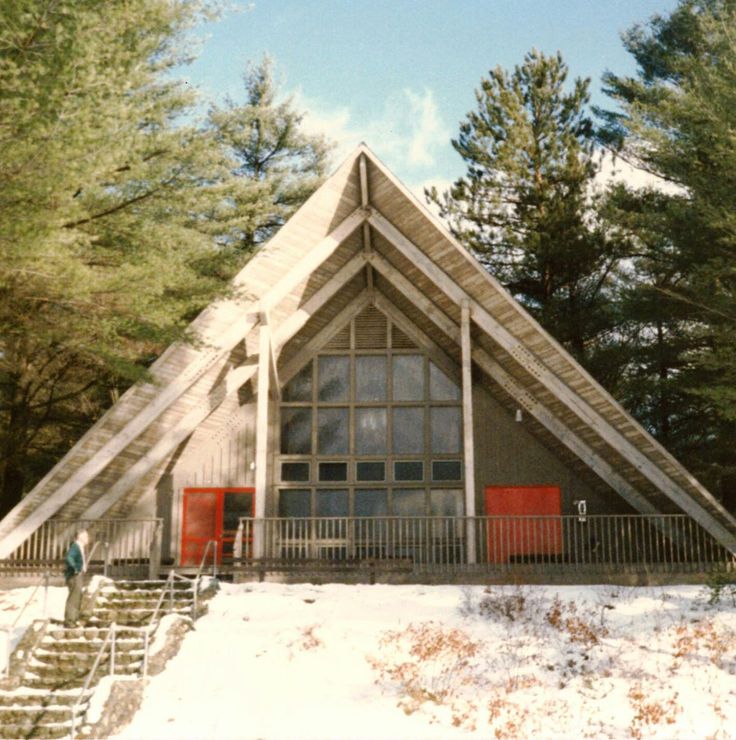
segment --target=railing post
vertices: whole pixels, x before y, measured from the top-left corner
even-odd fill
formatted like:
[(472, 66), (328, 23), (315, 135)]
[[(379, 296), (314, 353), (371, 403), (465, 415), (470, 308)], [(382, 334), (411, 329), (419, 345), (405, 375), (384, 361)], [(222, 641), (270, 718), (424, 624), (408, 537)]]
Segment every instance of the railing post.
[(44, 592), (43, 611), (43, 615), (46, 619), (48, 612), (47, 608), (48, 602), (48, 593), (50, 574), (48, 571), (44, 573)]
[(154, 532), (150, 548), (149, 557), (149, 580), (154, 580), (159, 576), (161, 563), (161, 554), (162, 522), (159, 518), (155, 524)]
[(233, 546), (233, 555), (234, 565), (241, 565), (243, 548), (243, 543), (244, 521), (240, 517)]
[(217, 541), (213, 541), (214, 546), (213, 548), (214, 552), (213, 556), (212, 575), (213, 579), (217, 577), (217, 571), (218, 549), (218, 545)]
[(111, 633), (111, 642), (110, 665), (110, 675), (114, 675), (115, 671), (116, 647), (116, 624), (113, 622), (110, 627)]
[(150, 640), (149, 637), (149, 632), (147, 628), (144, 633), (144, 647), (143, 670), (143, 677), (146, 678), (148, 674), (149, 645)]
[(109, 563), (110, 559), (109, 555), (110, 551), (110, 542), (105, 540), (104, 545), (105, 553), (103, 565), (103, 576), (107, 579), (109, 572)]

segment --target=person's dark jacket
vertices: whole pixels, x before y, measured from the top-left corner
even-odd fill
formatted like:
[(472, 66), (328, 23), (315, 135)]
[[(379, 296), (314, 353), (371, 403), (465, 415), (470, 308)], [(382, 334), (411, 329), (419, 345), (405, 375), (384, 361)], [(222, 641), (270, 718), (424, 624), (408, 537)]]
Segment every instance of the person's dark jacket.
[(65, 569), (65, 580), (69, 580), (73, 576), (82, 572), (84, 565), (84, 560), (81, 548), (78, 542), (74, 541), (68, 549), (65, 559), (66, 568)]

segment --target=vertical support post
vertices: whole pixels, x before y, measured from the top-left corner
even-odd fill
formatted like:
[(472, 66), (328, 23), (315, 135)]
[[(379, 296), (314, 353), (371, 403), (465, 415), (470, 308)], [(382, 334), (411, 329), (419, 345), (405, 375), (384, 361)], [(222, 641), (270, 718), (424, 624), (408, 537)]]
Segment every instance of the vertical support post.
[(242, 518), (240, 517), (233, 546), (233, 558), (235, 566), (239, 566), (242, 564), (243, 542), (244, 523)]
[(111, 640), (110, 663), (110, 675), (114, 675), (116, 666), (115, 667), (116, 655), (116, 624), (113, 622), (110, 627), (111, 633)]
[(106, 579), (109, 573), (109, 567), (110, 559), (109, 555), (110, 549), (110, 544), (109, 540), (104, 542), (105, 556), (104, 555), (103, 574)]
[[(271, 340), (267, 314), (263, 311), (260, 316), (257, 398), (255, 474), (255, 520), (262, 522), (265, 516), (265, 508), (267, 489), (269, 423), (268, 415), (271, 353), (270, 346)], [(258, 559), (264, 557), (264, 539), (262, 527), (256, 526), (254, 533), (254, 558)]]
[(44, 573), (43, 582), (44, 580), (44, 588), (43, 611), (43, 617), (46, 618), (48, 613), (48, 593), (50, 574), (48, 571)]
[[(162, 520), (156, 520), (154, 527), (154, 531), (149, 553), (149, 572), (148, 576), (150, 580), (155, 580), (159, 577), (161, 558)], [(105, 565), (105, 574), (107, 569), (107, 562)]]
[(143, 676), (145, 679), (148, 675), (148, 663), (149, 659), (150, 639), (150, 634), (148, 628), (144, 632), (144, 647), (143, 670)]
[[(368, 209), (370, 201), (368, 184), (367, 163), (365, 154), (361, 154), (359, 161), (359, 167), (361, 202), (362, 208)], [(372, 253), (372, 249), (370, 227), (366, 220), (362, 226), (362, 231), (363, 251), (367, 257)], [(369, 289), (373, 290), (374, 281), (373, 270), (372, 266), (369, 262), (366, 266), (366, 284)]]
[(462, 377), (463, 439), (465, 485), (466, 542), (467, 552), (467, 564), (476, 564), (475, 486), (473, 411), (471, 360), (470, 309), (469, 301), (465, 300), (461, 306), (461, 331)]

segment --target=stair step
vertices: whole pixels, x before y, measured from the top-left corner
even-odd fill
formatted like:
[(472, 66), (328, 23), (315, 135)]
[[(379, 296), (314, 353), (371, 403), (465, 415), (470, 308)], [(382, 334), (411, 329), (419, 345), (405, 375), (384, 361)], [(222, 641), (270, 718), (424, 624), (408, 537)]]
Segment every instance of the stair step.
[[(160, 598), (166, 582), (162, 580), (135, 580), (114, 582), (106, 579), (95, 595), (95, 604), (89, 615), (78, 627), (65, 627), (58, 623), (51, 623), (41, 643), (32, 655), (20, 688), (10, 691), (0, 690), (0, 740), (11, 738), (63, 738), (69, 735), (72, 710), (76, 715), (78, 726), (82, 725), (94, 687), (101, 678), (109, 674), (111, 656), (108, 648), (99, 660), (92, 684), (79, 702), (81, 691), (105, 641), (109, 638), (112, 622), (116, 625), (115, 675), (139, 676), (143, 664), (145, 649), (145, 632), (131, 627), (148, 627), (157, 605), (159, 618), (171, 613), (188, 616), (192, 614), (194, 600), (193, 581), (175, 581), (172, 594), (167, 592)], [(207, 611), (204, 603), (198, 612)]]
[[(100, 650), (105, 640), (99, 639), (85, 641), (81, 640), (65, 640), (61, 641), (47, 640), (42, 641), (41, 645), (36, 652), (41, 655), (48, 654), (62, 654), (66, 653), (78, 655), (83, 653), (96, 655)], [(124, 638), (116, 637), (116, 649), (126, 652), (144, 649), (144, 638)]]
[(26, 705), (0, 708), (0, 727), (9, 724), (39, 724), (62, 723), (71, 720), (72, 708), (77, 718), (86, 712), (88, 704), (80, 705), (76, 707), (71, 704), (67, 706), (59, 705), (45, 706), (35, 705)]
[[(67, 628), (63, 627), (52, 627), (47, 633), (44, 639), (50, 638), (56, 641), (66, 642), (70, 642), (82, 640), (87, 641), (97, 641), (104, 640), (109, 629), (110, 624), (88, 624), (85, 626)], [(141, 632), (134, 630), (117, 629), (117, 639), (142, 639)]]
[[(96, 654), (86, 654), (82, 656), (71, 654), (35, 655), (28, 664), (29, 670), (46, 675), (50, 672), (58, 673), (65, 671), (77, 672), (82, 671), (89, 672), (97, 659)], [(115, 661), (116, 667), (130, 664), (141, 661), (144, 654), (143, 650), (124, 652), (116, 652)], [(110, 665), (110, 657), (107, 653), (99, 659), (98, 665), (101, 669)]]
[[(53, 705), (56, 706), (72, 705), (76, 702), (80, 695), (80, 690), (58, 691), (50, 692), (47, 690), (32, 689), (25, 687), (11, 691), (4, 691), (0, 692), (0, 709), (9, 706), (30, 704), (44, 707)], [(88, 690), (83, 701), (84, 706), (88, 704), (92, 691)]]
[(70, 722), (39, 725), (34, 725), (32, 722), (27, 724), (6, 724), (4, 723), (0, 725), (0, 737), (4, 740), (16, 740), (19, 738), (36, 738), (40, 740), (54, 740), (58, 738), (65, 738), (69, 736), (70, 732)]
[[(150, 605), (155, 608), (157, 604), (165, 604), (171, 602), (171, 596), (167, 594), (159, 601), (161, 595), (154, 592), (150, 595), (144, 594), (136, 594), (132, 597), (127, 594), (102, 594), (98, 597), (96, 606), (105, 605), (123, 606)], [(174, 603), (177, 604), (181, 602), (190, 603), (194, 600), (194, 594), (190, 591), (174, 591)]]
[[(113, 586), (106, 585), (102, 587), (102, 591), (109, 588), (117, 588), (118, 590), (129, 591), (157, 590), (160, 591), (165, 588), (169, 588), (164, 580), (135, 580), (133, 581), (115, 581)], [(173, 586), (174, 590), (184, 590), (193, 588), (193, 582), (187, 581), (174, 581)]]
[[(38, 689), (79, 689), (83, 687), (88, 676), (89, 670), (85, 670), (77, 673), (70, 672), (62, 676), (56, 674), (49, 676), (34, 672), (27, 672), (23, 679), (24, 688), (27, 687)], [(143, 662), (139, 660), (133, 663), (122, 665), (116, 665), (115, 675), (136, 675), (139, 671)], [(104, 670), (99, 673), (99, 678), (107, 674)]]

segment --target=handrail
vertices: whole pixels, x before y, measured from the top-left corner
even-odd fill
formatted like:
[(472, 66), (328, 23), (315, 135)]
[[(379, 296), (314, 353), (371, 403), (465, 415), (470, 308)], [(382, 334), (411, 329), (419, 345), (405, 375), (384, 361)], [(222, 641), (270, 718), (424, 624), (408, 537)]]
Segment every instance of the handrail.
[[(235, 564), (257, 564), (259, 560), (328, 561), (411, 558), (417, 569), (511, 571), (515, 568), (542, 568), (558, 572), (591, 568), (599, 571), (628, 569), (635, 573), (651, 567), (663, 572), (699, 572), (706, 568), (734, 568), (734, 556), (686, 514), (592, 514), (587, 511), (582, 519), (579, 509), (575, 514), (553, 515), (386, 515), (370, 517), (267, 517), (257, 520), (241, 517), (233, 549)], [(255, 524), (259, 526), (260, 548), (251, 553), (244, 552), (246, 528)]]
[(44, 585), (44, 597), (43, 616), (47, 617), (48, 592), (50, 573), (46, 571), (40, 578), (12, 624), (0, 626), (0, 631), (7, 632), (7, 642), (6, 646), (7, 652), (4, 672), (4, 676), (8, 676), (10, 671), (11, 643), (11, 635), (29, 605), (34, 599), (39, 588)]
[(149, 621), (148, 627), (150, 628), (155, 622), (167, 592), (167, 589), (173, 589), (173, 583), (175, 575), (175, 571), (172, 569), (169, 574), (165, 583), (161, 591), (161, 594), (155, 608)]
[[(91, 669), (74, 704), (70, 706), (71, 719), (70, 736), (71, 740), (74, 740), (76, 729), (76, 718), (77, 710), (88, 690), (101, 661), (108, 643), (112, 640), (114, 645), (116, 629), (116, 624), (112, 623), (102, 644)], [(111, 653), (111, 661), (110, 672), (113, 673), (114, 669), (114, 659)]]
[(213, 570), (212, 577), (216, 579), (217, 569), (217, 562), (218, 544), (216, 540), (209, 540), (206, 545), (194, 581), (193, 592), (192, 619), (196, 621), (196, 617), (198, 610), (198, 599), (199, 585), (202, 573), (211, 544), (214, 550), (213, 561)]

